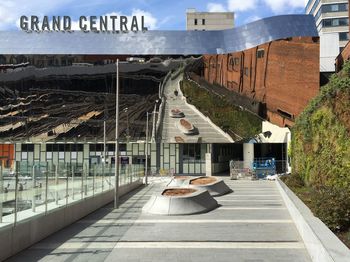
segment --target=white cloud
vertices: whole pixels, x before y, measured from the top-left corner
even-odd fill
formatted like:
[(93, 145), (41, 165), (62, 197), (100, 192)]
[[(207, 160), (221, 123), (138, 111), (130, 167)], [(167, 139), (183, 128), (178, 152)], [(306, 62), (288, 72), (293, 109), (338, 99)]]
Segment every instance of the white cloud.
[[(31, 15), (36, 15), (40, 17), (47, 15), (64, 15), (63, 11), (75, 4), (75, 0), (62, 0), (58, 1), (38, 0), (0, 0), (0, 30), (6, 30), (18, 28), (19, 24), (19, 20), (22, 15), (30, 16)], [(125, 16), (144, 16), (145, 21), (145, 25), (150, 30), (158, 28), (157, 19), (149, 12), (143, 10), (137, 9), (133, 9), (131, 14)], [(79, 21), (72, 21), (72, 29), (78, 30), (79, 26)], [(105, 15), (125, 15), (125, 14), (110, 12), (110, 13)], [(84, 13), (80, 14), (83, 15)]]
[[(228, 9), (229, 11), (233, 11), (236, 12), (240, 11), (244, 11), (256, 8), (258, 5), (258, 0), (229, 0), (227, 1)], [(280, 1), (278, 0), (272, 0), (275, 1)]]
[(63, 8), (68, 6), (74, 2), (74, 0), (46, 1), (48, 0), (29, 0), (31, 1), (25, 0), (0, 0), (0, 30), (5, 30), (16, 27), (18, 23), (20, 16), (25, 15), (44, 15), (56, 10)]
[(148, 27), (149, 30), (153, 30), (158, 28), (157, 22), (157, 18), (154, 17), (151, 13), (138, 9), (133, 9), (132, 14), (130, 15), (135, 16), (144, 16), (145, 26)]
[(208, 11), (211, 12), (225, 12), (227, 11), (225, 7), (221, 4), (213, 3), (208, 3), (207, 8)]
[(263, 0), (268, 7), (270, 7), (273, 12), (277, 14), (278, 13), (283, 13), (285, 12), (290, 13), (294, 11), (293, 9), (300, 8), (302, 8), (306, 6), (305, 0)]

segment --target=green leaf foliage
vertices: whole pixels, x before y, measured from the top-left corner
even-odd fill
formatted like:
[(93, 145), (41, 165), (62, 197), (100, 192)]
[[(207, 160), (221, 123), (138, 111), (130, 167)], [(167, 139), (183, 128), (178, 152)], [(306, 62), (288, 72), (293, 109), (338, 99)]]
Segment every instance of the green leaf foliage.
[(181, 83), (181, 89), (187, 98), (187, 102), (197, 107), (203, 114), (207, 116), (218, 126), (226, 132), (227, 132), (235, 138), (235, 134), (242, 138), (248, 138), (253, 137), (262, 132), (262, 120), (255, 115), (236, 106), (230, 104), (224, 99), (205, 89), (200, 87), (192, 82), (184, 79)]
[(293, 172), (301, 176), (306, 185), (311, 186), (316, 189), (326, 187), (330, 187), (340, 189), (348, 189), (350, 186), (350, 76), (350, 62), (345, 64), (343, 71), (338, 74), (333, 75), (328, 85), (322, 88), (319, 95), (314, 99), (310, 103), (297, 120), (292, 132), (292, 158)]

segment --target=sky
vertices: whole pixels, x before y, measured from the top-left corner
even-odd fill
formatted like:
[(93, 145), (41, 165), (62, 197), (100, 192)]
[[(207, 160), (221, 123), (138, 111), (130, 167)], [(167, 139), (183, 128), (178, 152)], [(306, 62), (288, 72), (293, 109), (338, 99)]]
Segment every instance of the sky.
[(146, 24), (149, 30), (185, 30), (186, 26), (186, 8), (195, 8), (199, 11), (231, 11), (235, 12), (235, 25), (238, 26), (266, 17), (283, 14), (295, 14), (304, 13), (305, 3), (306, 0), (0, 0), (0, 30), (18, 30), (19, 18), (23, 15), (29, 16), (34, 15), (41, 17), (45, 15), (50, 16), (61, 16), (66, 15), (71, 16), (73, 20), (78, 20), (80, 16), (104, 15), (113, 14), (130, 16), (131, 15), (144, 15)]

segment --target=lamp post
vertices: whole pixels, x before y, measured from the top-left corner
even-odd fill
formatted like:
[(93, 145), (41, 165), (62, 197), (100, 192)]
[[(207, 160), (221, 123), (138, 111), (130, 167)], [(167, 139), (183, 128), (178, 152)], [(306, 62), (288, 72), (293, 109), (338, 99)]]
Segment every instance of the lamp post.
[(129, 119), (128, 112), (128, 108), (124, 108), (123, 110), (126, 114), (127, 118), (127, 123), (126, 134), (127, 142), (129, 142), (130, 135), (129, 132)]
[(103, 124), (103, 131), (104, 129), (103, 133), (104, 131), (103, 141), (104, 145), (103, 143), (103, 165), (107, 164), (106, 163), (106, 119), (104, 119)]
[(118, 208), (119, 206), (119, 59), (117, 59), (116, 64), (116, 122), (115, 129), (116, 134), (115, 149), (115, 191), (114, 204), (114, 208)]
[(149, 184), (148, 183), (148, 117), (149, 113), (147, 111), (146, 116), (147, 120), (146, 121), (146, 137), (145, 154), (146, 155), (145, 162), (145, 185)]
[(152, 131), (152, 138), (151, 142), (155, 142), (155, 115), (159, 113), (155, 111), (156, 107), (155, 107), (154, 111), (150, 113), (148, 111), (146, 114), (147, 118), (146, 123), (146, 137), (145, 154), (146, 155), (145, 162), (145, 183), (147, 186), (148, 182), (148, 162), (149, 140), (148, 136), (149, 138), (148, 132), (149, 134), (149, 115), (153, 115), (153, 121), (152, 126), (153, 124)]
[(152, 137), (151, 142), (153, 142), (154, 143), (156, 139), (155, 140), (156, 133), (155, 135), (156, 131), (156, 122), (155, 117), (157, 113), (157, 105), (159, 100), (156, 100), (156, 104), (155, 102), (153, 113), (152, 111), (153, 116), (152, 131)]

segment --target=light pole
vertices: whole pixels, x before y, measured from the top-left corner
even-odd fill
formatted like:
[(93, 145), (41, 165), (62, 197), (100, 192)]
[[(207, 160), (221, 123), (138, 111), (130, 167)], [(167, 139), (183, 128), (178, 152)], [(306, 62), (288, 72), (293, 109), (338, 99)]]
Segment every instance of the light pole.
[(145, 162), (145, 185), (149, 184), (148, 183), (148, 117), (149, 113), (147, 111), (146, 116), (147, 117), (146, 124), (146, 137), (145, 154), (146, 155)]
[(103, 147), (103, 165), (107, 164), (106, 163), (106, 119), (104, 119), (103, 124), (103, 131), (104, 129), (103, 133), (104, 131), (103, 144), (104, 142)]
[(130, 135), (129, 132), (129, 119), (128, 112), (128, 108), (124, 108), (123, 110), (126, 114), (127, 118), (127, 123), (126, 134), (127, 142), (129, 142)]
[(148, 136), (149, 138), (148, 132), (149, 134), (149, 115), (153, 115), (153, 121), (152, 126), (153, 124), (152, 131), (152, 138), (151, 142), (155, 142), (155, 115), (159, 112), (154, 111), (150, 113), (148, 111), (146, 114), (147, 118), (146, 123), (146, 137), (145, 154), (146, 155), (145, 162), (145, 183), (147, 186), (148, 182), (148, 162), (149, 140)]
[(116, 123), (115, 127), (116, 131), (115, 152), (115, 193), (114, 204), (114, 208), (118, 208), (119, 206), (119, 59), (117, 59), (116, 64)]
[(105, 168), (107, 160), (106, 159), (107, 155), (106, 150), (106, 144), (107, 140), (106, 133), (107, 129), (106, 131), (106, 122), (107, 118), (106, 113), (107, 109), (106, 102), (107, 97), (105, 95), (104, 100), (104, 113), (103, 130), (103, 144), (104, 142), (103, 149), (103, 165)]
[(156, 123), (155, 119), (157, 111), (156, 112), (157, 108), (157, 105), (159, 100), (156, 100), (156, 104), (155, 102), (153, 113), (152, 111), (153, 116), (152, 131), (152, 137), (151, 142), (155, 143), (153, 142), (155, 142), (155, 138), (156, 134), (155, 136), (156, 130)]

